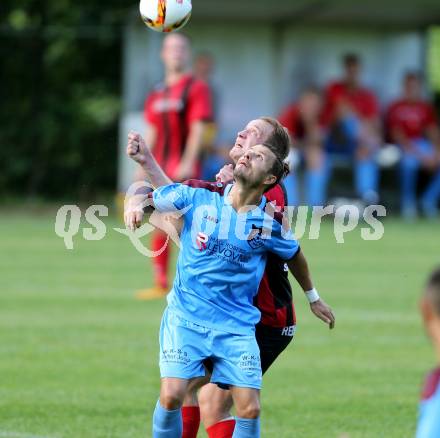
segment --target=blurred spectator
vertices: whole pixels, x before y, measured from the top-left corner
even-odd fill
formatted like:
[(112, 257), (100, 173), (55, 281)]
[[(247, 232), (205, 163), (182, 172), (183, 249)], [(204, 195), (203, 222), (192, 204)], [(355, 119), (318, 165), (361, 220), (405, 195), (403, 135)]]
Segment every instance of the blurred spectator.
[[(212, 121), (212, 106), (210, 88), (205, 82), (195, 77), (190, 71), (191, 51), (191, 44), (188, 37), (180, 33), (173, 33), (164, 37), (161, 53), (161, 57), (165, 70), (164, 81), (157, 85), (147, 98), (145, 102), (145, 117), (148, 127), (146, 135), (147, 145), (151, 146), (155, 157), (159, 164), (170, 178), (176, 181), (181, 181), (191, 178), (200, 177), (200, 156), (206, 136), (207, 122)], [(139, 299), (150, 299), (164, 296), (168, 291), (167, 274), (170, 248), (167, 244), (168, 235), (156, 229), (152, 241), (152, 249), (159, 252), (164, 249), (158, 256), (153, 259), (155, 287), (141, 291), (137, 295)]]
[[(325, 195), (324, 190), (325, 184), (323, 144), (323, 132), (321, 118), (323, 103), (321, 92), (317, 88), (309, 87), (303, 91), (298, 101), (290, 105), (283, 110), (279, 117), (279, 121), (288, 129), (291, 136), (295, 150), (299, 153), (301, 158), (304, 162), (306, 167), (304, 184), (305, 190), (305, 198), (306, 204), (310, 206), (323, 204), (325, 200)], [(285, 180), (285, 184), (290, 205), (295, 205), (299, 204), (297, 190), (298, 185), (297, 182), (296, 173), (292, 172)]]
[(212, 120), (206, 124), (203, 152), (202, 155), (202, 174), (201, 176), (203, 180), (213, 180), (219, 169), (225, 164), (228, 159), (229, 145), (223, 147), (215, 143), (217, 132), (217, 119), (219, 98), (217, 90), (212, 78), (215, 67), (215, 60), (211, 53), (207, 52), (201, 52), (195, 57), (194, 64), (194, 75), (199, 79), (203, 80), (210, 88), (212, 98), (213, 114)]
[(371, 91), (363, 87), (360, 81), (361, 71), (361, 62), (358, 56), (354, 54), (348, 54), (343, 57), (343, 63), (345, 74), (342, 80), (332, 83), (327, 87), (325, 95), (326, 100), (323, 118), (324, 122), (328, 128), (328, 134), (325, 145), (329, 156), (327, 170), (327, 178), (330, 174), (331, 168), (334, 157), (340, 157), (353, 159), (356, 194), (367, 203), (377, 202), (378, 196), (378, 169), (375, 160), (375, 154), (382, 142), (380, 131), (379, 109), (376, 97)]
[(422, 82), (419, 74), (415, 72), (409, 72), (403, 77), (403, 96), (391, 105), (387, 113), (387, 127), (391, 140), (402, 149), (401, 170), (401, 210), (404, 217), (413, 219), (417, 214), (417, 176), (420, 168), (430, 171), (433, 175), (421, 198), (421, 206), (425, 214), (430, 217), (436, 216), (438, 204), (440, 197), (440, 131), (438, 127), (434, 107), (422, 97)]

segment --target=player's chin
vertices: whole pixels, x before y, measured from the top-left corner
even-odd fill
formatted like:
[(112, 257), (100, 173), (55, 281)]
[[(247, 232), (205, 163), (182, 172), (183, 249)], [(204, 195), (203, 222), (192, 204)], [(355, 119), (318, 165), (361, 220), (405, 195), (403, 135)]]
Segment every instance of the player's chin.
[(234, 175), (234, 177), (240, 177), (244, 175), (245, 173), (246, 167), (244, 165), (240, 164), (238, 164), (235, 168), (233, 173)]

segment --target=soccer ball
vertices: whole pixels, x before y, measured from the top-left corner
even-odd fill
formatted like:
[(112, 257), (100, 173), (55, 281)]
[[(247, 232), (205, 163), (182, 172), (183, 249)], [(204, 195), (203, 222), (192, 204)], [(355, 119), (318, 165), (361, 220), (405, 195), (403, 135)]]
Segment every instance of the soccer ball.
[(183, 27), (190, 19), (192, 8), (191, 0), (141, 0), (139, 6), (141, 18), (147, 26), (157, 32), (169, 32), (177, 30)]

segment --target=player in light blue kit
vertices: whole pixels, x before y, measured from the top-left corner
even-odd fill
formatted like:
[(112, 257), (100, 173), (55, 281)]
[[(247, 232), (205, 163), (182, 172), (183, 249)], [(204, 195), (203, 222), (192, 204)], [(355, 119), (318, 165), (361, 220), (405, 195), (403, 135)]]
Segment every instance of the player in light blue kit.
[[(440, 366), (439, 366), (429, 374), (426, 380), (420, 404), (420, 410), (416, 438), (440, 438)], [(428, 281), (424, 295), (421, 301), (421, 312), (426, 330), (432, 341), (436, 351), (438, 363), (440, 364), (440, 267), (433, 272)]]
[[(234, 171), (235, 183), (227, 185), (194, 181), (160, 187), (150, 196), (150, 205), (160, 212), (185, 211), (181, 236), (182, 249), (178, 259), (176, 276), (162, 320), (160, 332), (160, 354), (161, 390), (153, 418), (153, 438), (180, 438), (182, 433), (181, 407), (190, 379), (205, 376), (203, 361), (208, 358), (214, 363), (211, 382), (230, 387), (237, 413), (236, 423), (233, 438), (254, 438), (260, 436), (260, 414), (259, 391), (261, 384), (261, 369), (259, 351), (255, 338), (255, 324), (260, 320), (260, 313), (253, 303), (265, 266), (267, 251), (273, 252), (293, 266), (295, 278), (300, 279), (306, 290), (312, 290), (313, 286), (305, 259), (289, 228), (282, 226), (280, 216), (266, 203), (263, 193), (278, 183), (285, 173), (284, 160), (287, 154), (287, 147), (268, 143), (252, 147), (238, 162)], [(332, 327), (335, 319), (331, 310), (322, 300), (314, 298), (312, 312)], [(138, 223), (127, 223), (133, 229)], [(298, 258), (303, 262), (291, 263)]]

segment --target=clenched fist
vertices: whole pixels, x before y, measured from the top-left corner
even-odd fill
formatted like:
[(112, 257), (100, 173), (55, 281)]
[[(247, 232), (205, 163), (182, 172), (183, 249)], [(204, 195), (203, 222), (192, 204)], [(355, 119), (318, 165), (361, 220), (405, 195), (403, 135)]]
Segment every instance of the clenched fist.
[(234, 169), (232, 164), (224, 165), (216, 175), (216, 181), (218, 182), (225, 183), (223, 184), (229, 183), (233, 181), (233, 171)]
[(138, 133), (131, 131), (128, 135), (127, 151), (127, 155), (132, 159), (141, 165), (145, 164), (148, 159), (149, 150), (142, 136)]

